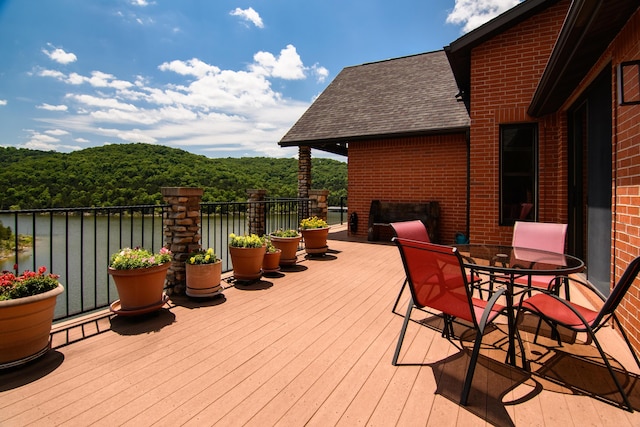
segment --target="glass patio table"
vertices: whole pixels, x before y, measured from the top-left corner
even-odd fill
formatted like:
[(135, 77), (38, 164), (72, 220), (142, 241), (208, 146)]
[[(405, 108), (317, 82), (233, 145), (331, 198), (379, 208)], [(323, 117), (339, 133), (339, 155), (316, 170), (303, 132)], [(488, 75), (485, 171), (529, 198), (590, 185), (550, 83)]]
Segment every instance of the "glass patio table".
[[(507, 287), (506, 298), (509, 346), (507, 352), (507, 363), (516, 366), (515, 349), (516, 330), (513, 299), (515, 294), (515, 288), (519, 287), (525, 290), (531, 286), (531, 276), (549, 276), (550, 281), (556, 276), (566, 276), (570, 274), (582, 272), (585, 267), (584, 262), (575, 256), (513, 246), (486, 244), (463, 244), (454, 245), (462, 256), (464, 265), (473, 273), (483, 273), (489, 278), (485, 282), (502, 284)], [(516, 283), (516, 279), (527, 277), (528, 286)]]

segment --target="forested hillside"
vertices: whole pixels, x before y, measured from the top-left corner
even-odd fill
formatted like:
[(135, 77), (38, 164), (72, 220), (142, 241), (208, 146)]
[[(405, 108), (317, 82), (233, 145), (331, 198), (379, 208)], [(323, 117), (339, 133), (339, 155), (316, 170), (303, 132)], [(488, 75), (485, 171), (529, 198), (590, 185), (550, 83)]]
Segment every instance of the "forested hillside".
[[(203, 202), (232, 201), (242, 201), (247, 199), (246, 190), (250, 188), (262, 188), (267, 190), (268, 197), (297, 197), (297, 159), (256, 158), (209, 158), (169, 147), (137, 143), (102, 146), (69, 153), (62, 153), (0, 147), (0, 210), (60, 207), (84, 207), (163, 203), (159, 188), (175, 186), (198, 187), (204, 188)], [(312, 188), (330, 190), (330, 205), (338, 204), (341, 196), (346, 197), (347, 185), (347, 163), (329, 159), (313, 158), (312, 163)]]

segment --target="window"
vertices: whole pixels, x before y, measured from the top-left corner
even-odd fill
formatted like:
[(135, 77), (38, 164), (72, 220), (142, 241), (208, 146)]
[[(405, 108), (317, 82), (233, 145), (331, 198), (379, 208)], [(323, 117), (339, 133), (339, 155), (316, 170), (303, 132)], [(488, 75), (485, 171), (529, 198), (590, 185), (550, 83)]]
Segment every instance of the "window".
[(618, 89), (619, 105), (629, 105), (640, 104), (640, 60), (635, 61), (625, 62), (618, 65), (618, 75), (617, 79), (618, 83)]
[(537, 143), (538, 137), (537, 124), (533, 123), (525, 124), (500, 125), (500, 190), (499, 194), (500, 212), (500, 225), (513, 225), (516, 220), (527, 220), (532, 221), (536, 219), (537, 205)]

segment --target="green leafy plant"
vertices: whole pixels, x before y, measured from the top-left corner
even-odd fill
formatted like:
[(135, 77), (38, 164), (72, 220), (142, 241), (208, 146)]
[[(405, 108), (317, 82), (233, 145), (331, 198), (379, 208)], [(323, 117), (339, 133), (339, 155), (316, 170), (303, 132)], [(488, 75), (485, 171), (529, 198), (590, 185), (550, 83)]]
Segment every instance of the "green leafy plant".
[(265, 244), (264, 238), (261, 237), (255, 234), (246, 235), (239, 236), (233, 233), (229, 234), (229, 246), (233, 247), (248, 248), (255, 248), (264, 246)]
[(216, 255), (212, 248), (208, 248), (207, 250), (202, 249), (192, 252), (187, 259), (187, 263), (192, 265), (209, 264), (217, 262), (219, 260)]
[(324, 228), (328, 227), (328, 223), (324, 220), (321, 219), (316, 216), (311, 217), (303, 219), (300, 223), (300, 228), (304, 230), (305, 229), (313, 229)]
[(42, 266), (35, 272), (25, 270), (22, 274), (17, 276), (8, 271), (3, 271), (0, 277), (0, 301), (21, 298), (39, 294), (55, 289), (59, 284), (58, 280), (59, 276), (54, 274), (46, 274), (46, 267)]
[(277, 237), (289, 238), (294, 237), (298, 237), (299, 235), (298, 231), (293, 229), (289, 229), (285, 230), (281, 229), (279, 229), (269, 234), (272, 236)]
[(276, 253), (279, 249), (273, 245), (272, 241), (271, 241), (269, 236), (264, 236), (263, 239), (265, 241), (266, 247), (266, 253)]
[(142, 248), (137, 247), (135, 248), (125, 248), (111, 255), (109, 266), (110, 267), (117, 270), (127, 270), (132, 269), (153, 267), (171, 261), (171, 251), (164, 247), (156, 254)]

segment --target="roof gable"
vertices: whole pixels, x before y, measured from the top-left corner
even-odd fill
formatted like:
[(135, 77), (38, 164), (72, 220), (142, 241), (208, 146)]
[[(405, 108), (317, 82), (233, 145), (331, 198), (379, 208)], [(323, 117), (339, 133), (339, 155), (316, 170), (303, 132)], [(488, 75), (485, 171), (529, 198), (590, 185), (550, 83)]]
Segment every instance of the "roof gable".
[(444, 51), (433, 52), (344, 68), (280, 141), (282, 146), (307, 145), (323, 150), (346, 155), (346, 144), (351, 140), (434, 133), (444, 133), (466, 130), (469, 126), (469, 117), (463, 104), (455, 100), (458, 89)]
[[(571, 0), (565, 21), (528, 109), (530, 115), (537, 117), (557, 111), (568, 98), (603, 52), (639, 6), (638, 0)], [(471, 52), (474, 48), (555, 4), (560, 0), (526, 0), (480, 27), (466, 34), (444, 48), (467, 108), (473, 108), (469, 105), (470, 99)]]

